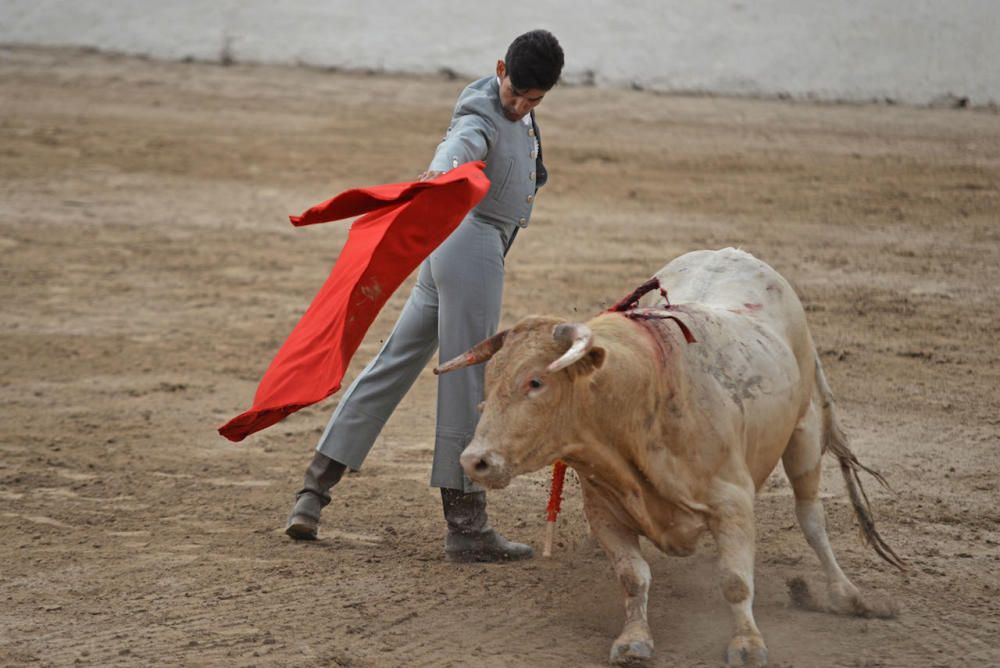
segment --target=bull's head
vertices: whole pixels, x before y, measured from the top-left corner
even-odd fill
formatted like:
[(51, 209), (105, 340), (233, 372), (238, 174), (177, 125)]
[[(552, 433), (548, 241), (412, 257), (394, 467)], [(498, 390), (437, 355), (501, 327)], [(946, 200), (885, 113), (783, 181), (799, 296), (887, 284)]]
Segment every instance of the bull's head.
[(462, 467), (470, 478), (489, 488), (504, 488), (514, 476), (536, 470), (562, 456), (580, 420), (581, 414), (589, 409), (588, 397), (581, 396), (580, 388), (605, 361), (605, 349), (594, 345), (593, 333), (587, 325), (565, 323), (553, 318), (529, 317), (513, 327), (482, 342), (466, 353), (436, 368), (434, 373), (442, 373), (493, 359), (486, 369), (485, 398), (481, 408), (482, 414), (474, 438), (461, 455)]

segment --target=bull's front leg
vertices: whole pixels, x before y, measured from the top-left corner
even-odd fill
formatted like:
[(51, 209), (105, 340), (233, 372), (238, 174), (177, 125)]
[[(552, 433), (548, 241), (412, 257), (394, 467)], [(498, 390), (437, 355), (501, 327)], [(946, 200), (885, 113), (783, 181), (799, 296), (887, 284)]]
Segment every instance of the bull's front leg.
[(712, 508), (715, 514), (709, 524), (719, 549), (721, 583), (722, 593), (729, 604), (733, 615), (736, 629), (726, 653), (726, 666), (765, 666), (767, 662), (767, 648), (753, 616), (755, 537), (753, 506), (754, 493), (752, 483), (748, 480), (749, 486), (739, 485), (718, 481), (713, 492)]
[(585, 508), (592, 532), (604, 549), (625, 592), (625, 608), (626, 618), (623, 630), (613, 644), (610, 654), (611, 664), (633, 666), (642, 665), (652, 657), (654, 646), (647, 619), (647, 605), (649, 585), (651, 578), (649, 566), (642, 556), (639, 547), (638, 535), (614, 520), (610, 515), (588, 503)]

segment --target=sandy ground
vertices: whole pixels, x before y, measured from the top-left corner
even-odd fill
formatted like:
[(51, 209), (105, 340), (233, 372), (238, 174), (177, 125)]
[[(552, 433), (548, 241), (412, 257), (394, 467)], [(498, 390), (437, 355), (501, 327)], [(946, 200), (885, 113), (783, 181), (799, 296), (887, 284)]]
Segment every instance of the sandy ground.
[[(294, 544), (280, 533), (293, 492), (336, 397), (236, 445), (217, 437), (215, 426), (247, 407), (259, 376), (324, 279), (347, 234), (343, 224), (294, 230), (284, 217), (351, 186), (410, 179), (426, 166), (463, 82), (432, 78), (398, 78), (272, 67), (172, 64), (59, 50), (1, 49), (0, 54), (0, 490), (0, 665), (483, 666), (601, 666), (623, 620), (622, 598), (605, 559), (586, 539), (577, 486), (570, 479), (555, 558), (510, 565), (450, 565), (443, 562), (441, 504), (427, 485), (433, 434), (434, 381), (428, 369), (387, 427), (364, 469), (338, 487), (316, 544)], [(912, 566), (900, 575), (861, 544), (837, 470), (829, 461), (824, 490), (833, 544), (846, 571), (865, 589), (890, 595), (903, 607), (898, 620), (865, 620), (805, 612), (789, 605), (785, 581), (799, 575), (822, 591), (819, 565), (795, 525), (790, 488), (779, 471), (758, 498), (757, 618), (776, 666), (979, 666), (1000, 664), (1000, 513), (996, 505), (1000, 463), (1000, 117), (994, 113), (869, 106), (825, 106), (567, 88), (555, 90), (539, 111), (552, 179), (509, 259), (503, 324), (538, 311), (582, 319), (611, 304), (671, 258), (687, 250), (739, 245), (774, 265), (799, 289), (856, 453), (890, 478), (893, 493), (869, 484), (882, 534)], [(644, 547), (654, 574), (650, 611), (660, 666), (717, 666), (731, 629), (714, 572), (715, 547), (707, 540), (695, 556), (679, 560)], [(490, 496), (494, 523), (508, 535), (541, 546), (548, 474), (539, 471)], [(399, 291), (357, 355), (352, 377), (384, 338), (409, 290)]]

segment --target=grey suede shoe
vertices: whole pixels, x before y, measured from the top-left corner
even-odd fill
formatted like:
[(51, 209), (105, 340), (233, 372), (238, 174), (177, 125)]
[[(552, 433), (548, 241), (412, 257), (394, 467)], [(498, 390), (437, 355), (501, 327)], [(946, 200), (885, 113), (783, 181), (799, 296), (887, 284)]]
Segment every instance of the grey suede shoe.
[(316, 540), (318, 533), (318, 527), (321, 509), (329, 503), (330, 497), (326, 495), (325, 499), (310, 491), (304, 490), (296, 494), (296, 500), (287, 522), (285, 533), (295, 540)]
[(445, 553), (447, 560), (455, 562), (489, 562), (522, 560), (531, 558), (534, 553), (530, 546), (510, 541), (488, 526), (485, 492), (465, 493), (459, 490), (441, 488), (445, 516), (448, 526), (448, 531), (445, 542)]
[(446, 541), (445, 551), (446, 557), (449, 561), (462, 563), (479, 562), (513, 561), (533, 558), (534, 551), (529, 545), (513, 542), (508, 540), (493, 529), (489, 529), (478, 535), (466, 535), (449, 532)]
[(303, 487), (296, 495), (296, 500), (286, 525), (285, 534), (296, 540), (316, 540), (321, 510), (331, 502), (329, 491), (341, 478), (347, 466), (327, 457), (319, 452), (316, 452), (312, 461), (306, 470)]

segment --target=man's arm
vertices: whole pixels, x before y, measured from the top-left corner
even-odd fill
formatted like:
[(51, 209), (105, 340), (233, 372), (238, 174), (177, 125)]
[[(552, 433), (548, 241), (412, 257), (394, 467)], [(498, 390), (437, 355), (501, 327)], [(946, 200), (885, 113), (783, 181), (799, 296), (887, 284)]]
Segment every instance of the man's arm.
[(490, 120), (475, 113), (465, 113), (455, 119), (446, 136), (438, 146), (428, 170), (420, 175), (419, 180), (429, 180), (449, 170), (471, 161), (484, 160), (497, 136), (497, 130)]

